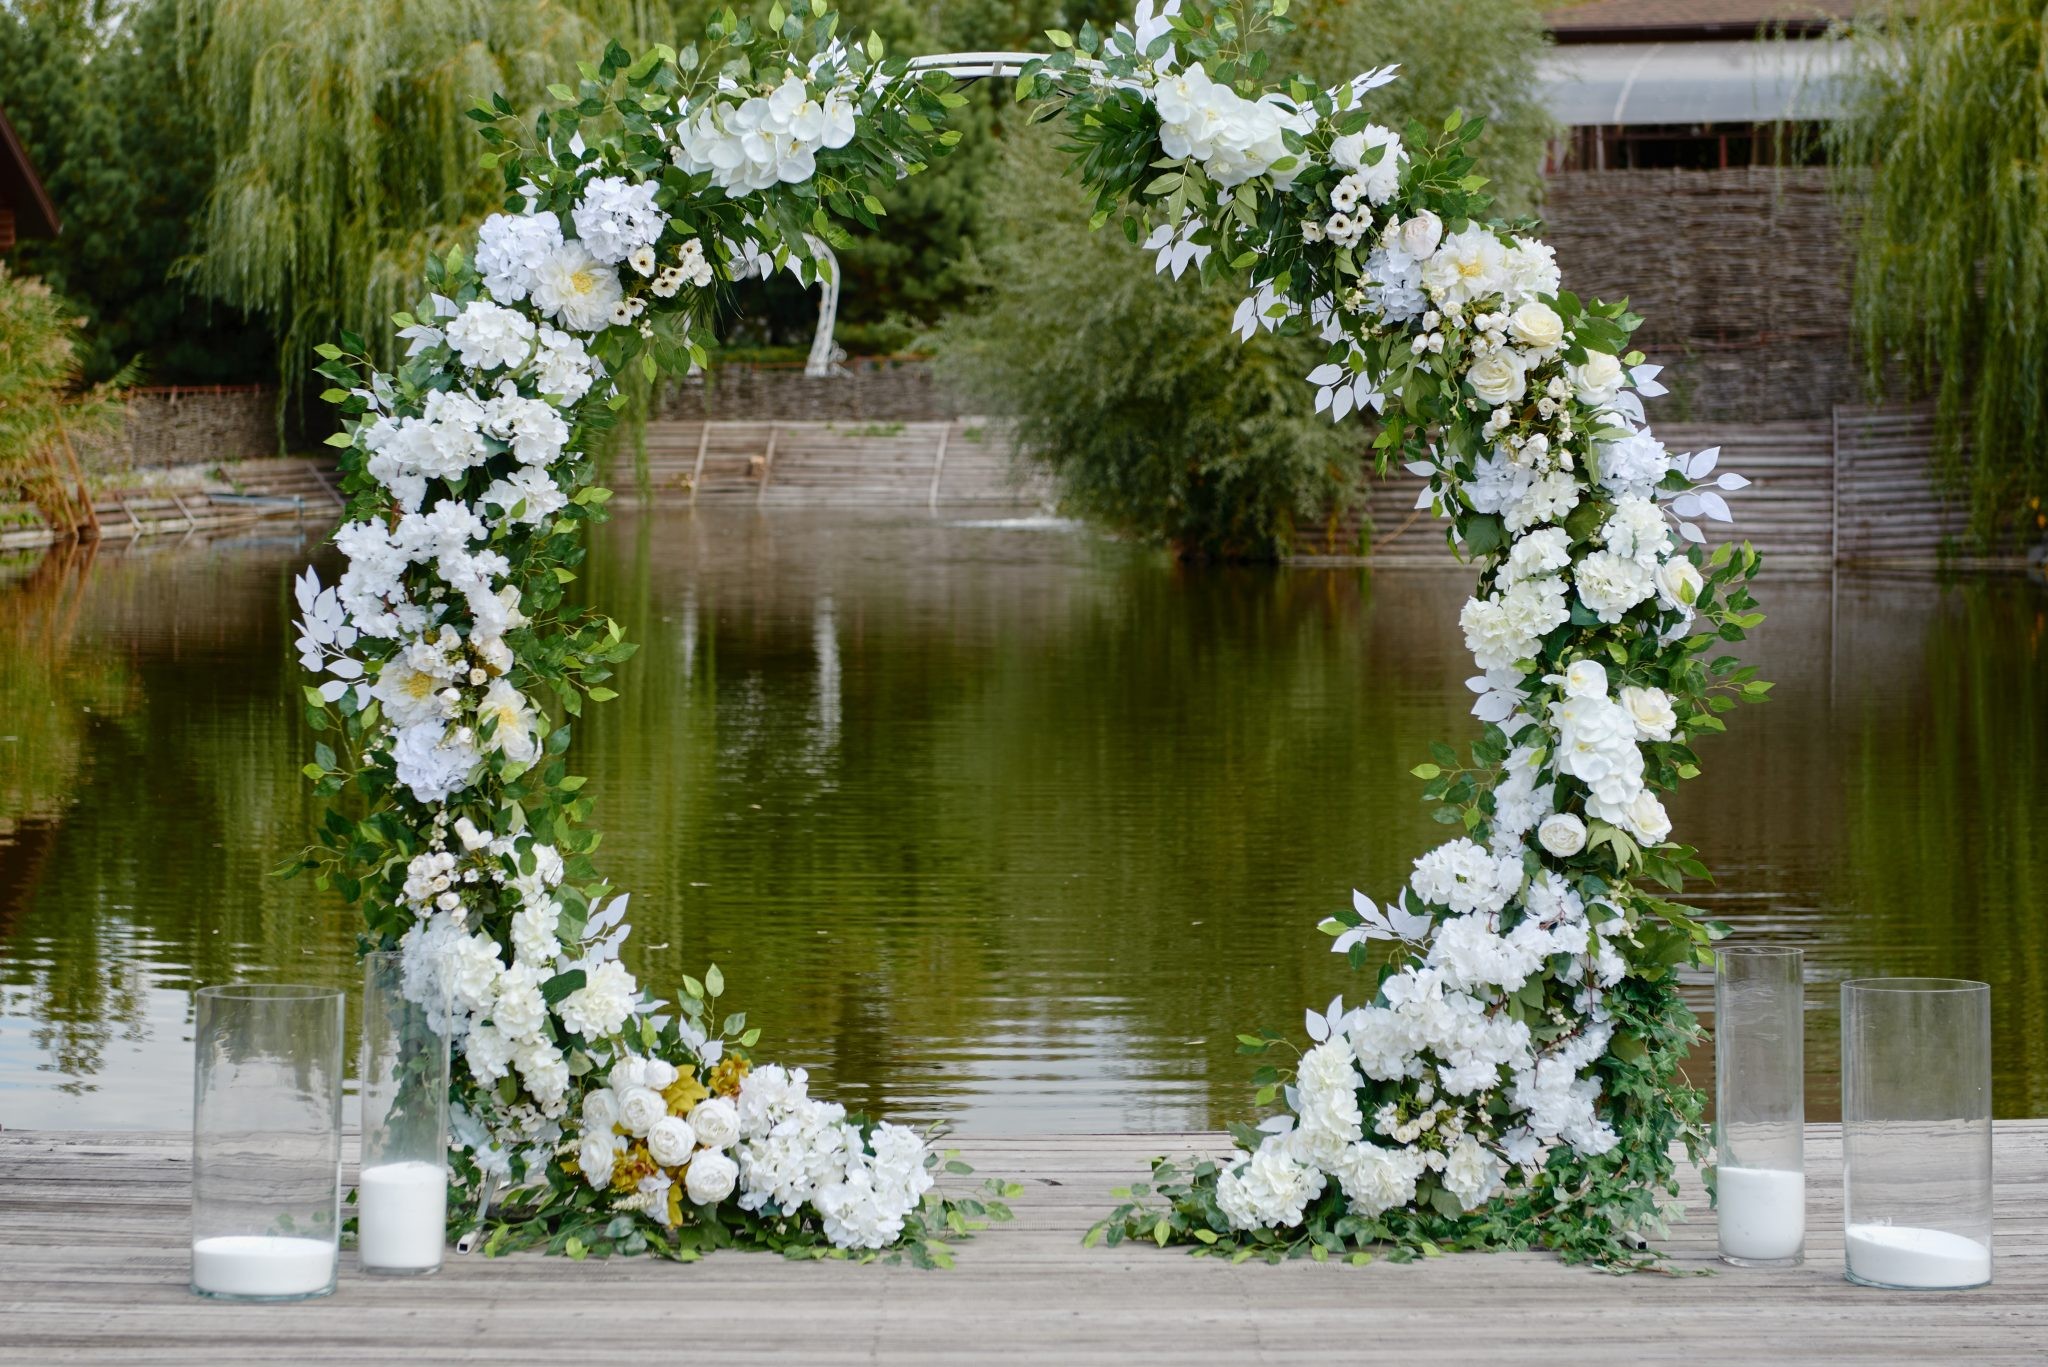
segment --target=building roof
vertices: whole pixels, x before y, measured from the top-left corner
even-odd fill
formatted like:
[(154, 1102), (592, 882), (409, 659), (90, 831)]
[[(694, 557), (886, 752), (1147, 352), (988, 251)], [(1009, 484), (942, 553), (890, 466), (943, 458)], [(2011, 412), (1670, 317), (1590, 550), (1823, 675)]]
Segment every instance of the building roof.
[(1841, 114), (1839, 79), (1850, 55), (1836, 43), (1759, 43), (1751, 41), (1652, 42), (1563, 45), (1544, 53), (1539, 65), (1545, 103), (1555, 119), (1567, 126), (1636, 126), (1826, 120)]
[(1873, 0), (1591, 0), (1551, 10), (1545, 18), (1560, 44), (1635, 41), (1747, 40), (1767, 26), (1781, 26), (1790, 35), (1810, 35), (1824, 31), (1831, 22), (1873, 7)]
[(0, 208), (10, 209), (15, 217), (15, 236), (20, 237), (55, 237), (61, 228), (61, 221), (21, 141), (5, 115), (4, 109), (0, 109)]

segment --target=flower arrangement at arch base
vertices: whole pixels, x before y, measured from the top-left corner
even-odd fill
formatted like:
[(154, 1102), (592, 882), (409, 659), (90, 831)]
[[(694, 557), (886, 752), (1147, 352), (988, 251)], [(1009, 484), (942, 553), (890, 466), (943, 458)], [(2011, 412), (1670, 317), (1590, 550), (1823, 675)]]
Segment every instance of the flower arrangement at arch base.
[(1463, 754), (1442, 743), (1414, 771), (1453, 838), (1417, 859), (1407, 884), (1384, 909), (1366, 896), (1322, 925), (1364, 980), (1356, 1001), (1306, 1011), (1307, 1048), (1268, 1031), (1239, 1037), (1246, 1054), (1297, 1053), (1255, 1075), (1258, 1105), (1285, 1104), (1222, 1159), (1158, 1165), (1088, 1237), (1186, 1243), (1204, 1255), (1404, 1260), (1451, 1249), (1540, 1249), (1618, 1269), (1661, 1266), (1643, 1247), (1677, 1211), (1676, 1148), (1701, 1155), (1703, 1098), (1683, 1081), (1682, 1063), (1701, 1030), (1677, 991), (1680, 970), (1709, 963), (1719, 928), (1673, 898), (1708, 870), (1672, 833), (1661, 796), (1700, 771), (1693, 741), (1725, 727), (1720, 714), (1770, 688), (1726, 649), (1763, 620), (1748, 592), (1760, 560), (1747, 545), (1707, 552), (1699, 520), (1725, 521), (1742, 476), (1715, 472), (1718, 452), (1670, 453), (1649, 429), (1642, 401), (1665, 391), (1628, 341), (1637, 317), (1568, 292), (1533, 220), (1503, 220), (1490, 204), (1472, 150), (1481, 119), (1395, 131), (1372, 122), (1369, 95), (1395, 73), (1375, 70), (1328, 91), (1300, 78), (1272, 86), (1259, 39), (1286, 26), (1286, 0), (1146, 4), (1129, 26), (1049, 35), (1058, 51), (1021, 72), (1018, 95), (1063, 124), (1074, 165), (1097, 197), (1095, 218), (1156, 252), (1158, 269), (1248, 276), (1238, 330), (1286, 329), (1327, 343), (1326, 360), (1305, 377), (1334, 420), (1373, 410), (1380, 470), (1397, 461), (1426, 484), (1418, 505), (1444, 518), (1450, 549), (1480, 573), (1459, 622), (1479, 673), (1469, 681), (1483, 733)]
[(627, 399), (621, 382), (697, 363), (731, 285), (767, 268), (811, 272), (814, 239), (845, 242), (842, 219), (874, 227), (878, 189), (919, 170), (958, 138), (940, 125), (961, 100), (945, 75), (921, 75), (884, 56), (879, 39), (848, 45), (820, 3), (761, 28), (726, 11), (696, 47), (631, 55), (615, 44), (528, 129), (502, 98), (473, 113), (505, 185), (504, 209), (482, 224), (474, 248), (430, 262), (424, 299), (394, 320), (405, 356), (387, 371), (354, 335), (321, 349), (348, 507), (334, 540), (347, 566), (333, 586), (308, 571), (296, 586), (308, 722), (321, 737), (306, 773), (327, 805), (314, 847), (290, 863), (362, 908), (365, 949), (400, 949), (407, 995), (440, 1008), (453, 1049), (451, 1234), (481, 1231), (487, 1252), (538, 1246), (574, 1257), (648, 1253), (686, 1260), (723, 1246), (945, 1264), (945, 1243), (1008, 1217), (1006, 1183), (944, 1192), (968, 1167), (912, 1129), (868, 1120), (809, 1094), (807, 1074), (752, 1058), (759, 1034), (738, 1013), (718, 1017), (721, 974), (685, 980), (672, 1003), (647, 992), (620, 960), (628, 903), (596, 870), (590, 799), (566, 756), (583, 707), (617, 696), (609, 684), (632, 651), (616, 621), (569, 605), (587, 526), (605, 515), (591, 452)]

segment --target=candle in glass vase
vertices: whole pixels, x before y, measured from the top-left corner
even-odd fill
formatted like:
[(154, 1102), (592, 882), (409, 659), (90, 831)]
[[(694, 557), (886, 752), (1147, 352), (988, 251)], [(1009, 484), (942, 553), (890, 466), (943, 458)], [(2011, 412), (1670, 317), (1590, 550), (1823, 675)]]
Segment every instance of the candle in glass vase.
[(1800, 1258), (1805, 1231), (1804, 1176), (1802, 1171), (1722, 1166), (1717, 1168), (1717, 1203), (1720, 1249), (1725, 1257), (1742, 1261), (1777, 1262)]
[(1940, 1230), (1895, 1225), (1851, 1224), (1845, 1229), (1845, 1252), (1848, 1267), (1858, 1281), (1885, 1286), (1925, 1289), (1971, 1287), (1990, 1281), (1991, 1259), (1989, 1247), (1965, 1236)]
[(437, 1268), (442, 1260), (446, 1225), (447, 1191), (446, 1168), (441, 1164), (422, 1161), (401, 1161), (367, 1168), (361, 1174), (358, 1189), (360, 1264), (367, 1269), (391, 1271), (425, 1271)]
[(323, 1294), (332, 1288), (335, 1279), (336, 1247), (330, 1240), (279, 1236), (218, 1236), (198, 1239), (193, 1243), (191, 1282), (193, 1289), (206, 1295), (239, 1298), (297, 1298)]

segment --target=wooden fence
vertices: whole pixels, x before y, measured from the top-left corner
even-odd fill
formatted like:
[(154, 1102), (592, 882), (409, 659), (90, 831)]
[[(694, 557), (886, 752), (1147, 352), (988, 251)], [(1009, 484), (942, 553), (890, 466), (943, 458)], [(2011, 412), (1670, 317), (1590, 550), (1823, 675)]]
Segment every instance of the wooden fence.
[[(963, 419), (933, 422), (652, 422), (645, 432), (645, 476), (651, 493), (697, 503), (751, 503), (757, 506), (935, 507), (965, 505), (1030, 506), (1050, 501), (1050, 485), (1016, 457), (1007, 429), (997, 421)], [(612, 478), (623, 491), (631, 486), (623, 469)]]

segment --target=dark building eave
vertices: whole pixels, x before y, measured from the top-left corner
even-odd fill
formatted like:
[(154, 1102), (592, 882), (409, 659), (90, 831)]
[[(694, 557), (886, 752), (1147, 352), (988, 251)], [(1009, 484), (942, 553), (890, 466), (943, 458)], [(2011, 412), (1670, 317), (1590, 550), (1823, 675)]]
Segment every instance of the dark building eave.
[(1553, 40), (1560, 45), (1663, 42), (1740, 41), (1755, 39), (1764, 34), (1794, 38), (1813, 38), (1826, 35), (1831, 21), (1814, 18), (1796, 18), (1769, 22), (1761, 26), (1753, 21), (1563, 27), (1552, 31)]
[(6, 117), (4, 110), (0, 110), (0, 203), (11, 207), (15, 215), (15, 234), (17, 238), (56, 237), (61, 230), (61, 220), (15, 130)]

